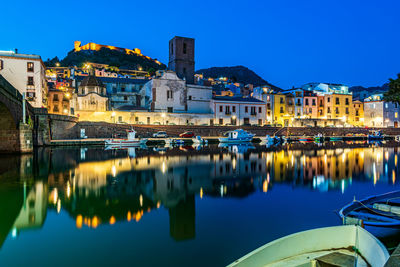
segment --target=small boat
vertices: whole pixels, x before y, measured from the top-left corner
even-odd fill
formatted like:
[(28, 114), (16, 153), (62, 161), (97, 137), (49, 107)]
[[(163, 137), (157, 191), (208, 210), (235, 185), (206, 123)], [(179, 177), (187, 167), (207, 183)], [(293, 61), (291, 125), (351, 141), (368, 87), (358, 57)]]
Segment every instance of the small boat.
[(391, 236), (400, 233), (400, 191), (397, 191), (384, 194), (372, 196), (359, 201), (355, 200), (351, 203), (342, 208), (339, 212), (339, 216), (343, 219), (343, 224), (354, 224), (363, 226), (367, 230), (376, 236), (380, 238)]
[[(383, 267), (389, 257), (389, 253), (383, 244), (370, 233), (358, 226), (351, 225), (320, 228), (296, 233), (273, 241), (253, 251), (229, 265), (227, 267), (243, 267), (274, 266), (358, 266)], [(338, 261), (342, 263), (337, 265)]]
[(222, 137), (218, 138), (219, 142), (222, 143), (234, 143), (251, 142), (254, 136), (254, 134), (252, 134), (242, 129), (237, 129), (235, 130), (226, 132), (226, 133), (223, 135), (227, 137)]
[(264, 137), (259, 138), (261, 139), (261, 144), (274, 144), (280, 142), (281, 140), (280, 138), (276, 136), (271, 136), (267, 135)]
[(105, 141), (105, 145), (108, 146), (113, 146), (117, 147), (126, 146), (136, 146), (145, 145), (148, 139), (146, 138), (144, 138), (140, 139), (135, 137), (137, 132), (132, 129), (127, 131), (127, 138), (125, 139), (117, 139), (119, 138), (107, 139)]
[(200, 136), (195, 136), (197, 137), (192, 138), (193, 143), (196, 144), (204, 145), (208, 144), (208, 140), (205, 139)]
[(299, 140), (301, 142), (313, 142), (314, 140), (314, 138), (313, 137), (309, 137), (303, 136), (304, 137), (299, 137), (298, 141)]
[(324, 141), (324, 137), (323, 134), (319, 133), (314, 137), (314, 141), (320, 143), (322, 143)]
[(372, 134), (369, 134), (368, 137), (369, 140), (382, 140), (384, 139), (384, 135), (382, 135), (381, 131), (377, 130), (378, 131), (372, 131)]
[(335, 136), (331, 136), (330, 138), (329, 136), (329, 141), (343, 141), (343, 137)]
[(180, 139), (175, 139), (167, 138), (169, 139), (165, 139), (165, 144), (168, 145), (180, 145), (184, 144), (184, 140)]

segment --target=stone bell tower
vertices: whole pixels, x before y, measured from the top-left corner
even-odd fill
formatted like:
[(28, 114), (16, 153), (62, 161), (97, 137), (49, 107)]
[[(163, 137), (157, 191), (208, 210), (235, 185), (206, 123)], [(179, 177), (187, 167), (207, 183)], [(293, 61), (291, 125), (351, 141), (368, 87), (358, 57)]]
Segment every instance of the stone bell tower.
[(168, 69), (175, 71), (181, 79), (185, 78), (187, 84), (194, 84), (194, 69), (195, 65), (194, 56), (194, 45), (195, 41), (193, 38), (181, 37), (176, 36), (169, 41), (169, 60)]

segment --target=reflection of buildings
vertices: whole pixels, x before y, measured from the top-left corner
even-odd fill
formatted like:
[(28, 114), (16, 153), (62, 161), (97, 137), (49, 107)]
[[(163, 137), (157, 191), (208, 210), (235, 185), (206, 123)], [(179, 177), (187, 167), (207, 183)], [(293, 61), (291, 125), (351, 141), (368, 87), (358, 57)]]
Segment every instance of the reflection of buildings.
[(47, 185), (40, 181), (35, 183), (31, 190), (27, 194), (23, 206), (14, 224), (15, 229), (19, 230), (26, 229), (37, 228), (42, 226), (44, 222), (47, 212)]

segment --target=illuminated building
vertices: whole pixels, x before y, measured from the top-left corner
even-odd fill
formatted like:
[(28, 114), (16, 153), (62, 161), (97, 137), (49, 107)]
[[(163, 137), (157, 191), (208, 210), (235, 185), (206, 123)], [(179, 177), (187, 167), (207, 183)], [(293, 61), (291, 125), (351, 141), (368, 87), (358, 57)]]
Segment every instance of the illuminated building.
[(397, 103), (387, 102), (383, 100), (382, 94), (377, 94), (369, 97), (364, 100), (364, 122), (365, 126), (372, 127), (399, 127), (399, 114), (400, 110)]
[(351, 106), (350, 111), (349, 124), (355, 126), (364, 126), (364, 103), (358, 100), (354, 100), (352, 103), (352, 108)]
[(75, 110), (76, 114), (80, 114), (80, 112), (106, 111), (108, 108), (108, 99), (106, 95), (106, 89), (103, 83), (93, 75), (89, 75), (81, 82), (78, 88), (75, 99)]
[(211, 104), (214, 115), (214, 120), (213, 124), (224, 125), (263, 125), (265, 122), (265, 111), (266, 107), (265, 102), (254, 98), (250, 98), (221, 96), (216, 96), (212, 99)]
[(24, 93), (26, 98), (33, 107), (41, 108), (42, 107), (47, 107), (47, 92), (48, 90), (45, 75), (45, 70), (46, 68), (40, 56), (27, 54), (21, 54), (11, 51), (0, 51), (0, 74), (23, 95)]

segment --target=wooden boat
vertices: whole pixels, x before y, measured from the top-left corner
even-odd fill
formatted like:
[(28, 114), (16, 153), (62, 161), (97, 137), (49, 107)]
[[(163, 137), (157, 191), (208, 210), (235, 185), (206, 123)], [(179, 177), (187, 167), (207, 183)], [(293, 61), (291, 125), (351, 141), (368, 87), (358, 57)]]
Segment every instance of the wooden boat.
[(298, 141), (299, 140), (301, 142), (313, 142), (314, 140), (314, 138), (312, 137), (299, 137)]
[(272, 136), (266, 135), (265, 137), (261, 137), (260, 140), (261, 140), (261, 144), (268, 144), (272, 145), (281, 141), (281, 139), (280, 138), (276, 136)]
[(373, 133), (368, 135), (368, 140), (383, 140), (384, 138), (384, 137), (381, 132), (382, 131), (373, 131), (371, 132)]
[[(364, 266), (381, 267), (385, 264), (389, 257), (389, 253), (383, 244), (370, 233), (358, 226), (350, 225), (345, 226), (338, 226), (314, 229), (293, 234), (273, 241), (253, 251), (229, 265), (229, 267), (238, 266), (236, 267), (281, 266), (304, 266)], [(343, 263), (340, 265), (336, 264), (339, 262)]]
[(165, 139), (165, 144), (168, 145), (181, 145), (185, 143), (184, 140), (180, 139), (175, 139), (167, 138), (169, 139)]
[(117, 139), (119, 138), (107, 139), (105, 141), (105, 145), (108, 146), (114, 146), (112, 147), (121, 146), (136, 146), (145, 145), (148, 139), (144, 138), (140, 139), (135, 137), (136, 136), (136, 132), (132, 129), (132, 130), (127, 131), (127, 138), (125, 139)]
[(234, 143), (251, 142), (254, 136), (254, 134), (252, 134), (242, 129), (237, 129), (235, 130), (226, 132), (226, 133), (223, 135), (227, 137), (222, 137), (218, 138), (219, 142), (222, 143)]
[(386, 237), (400, 233), (400, 191), (396, 191), (384, 194), (372, 196), (359, 201), (355, 200), (351, 203), (342, 208), (339, 212), (339, 216), (343, 219), (343, 224), (353, 224), (360, 225), (377, 237), (381, 238)]

